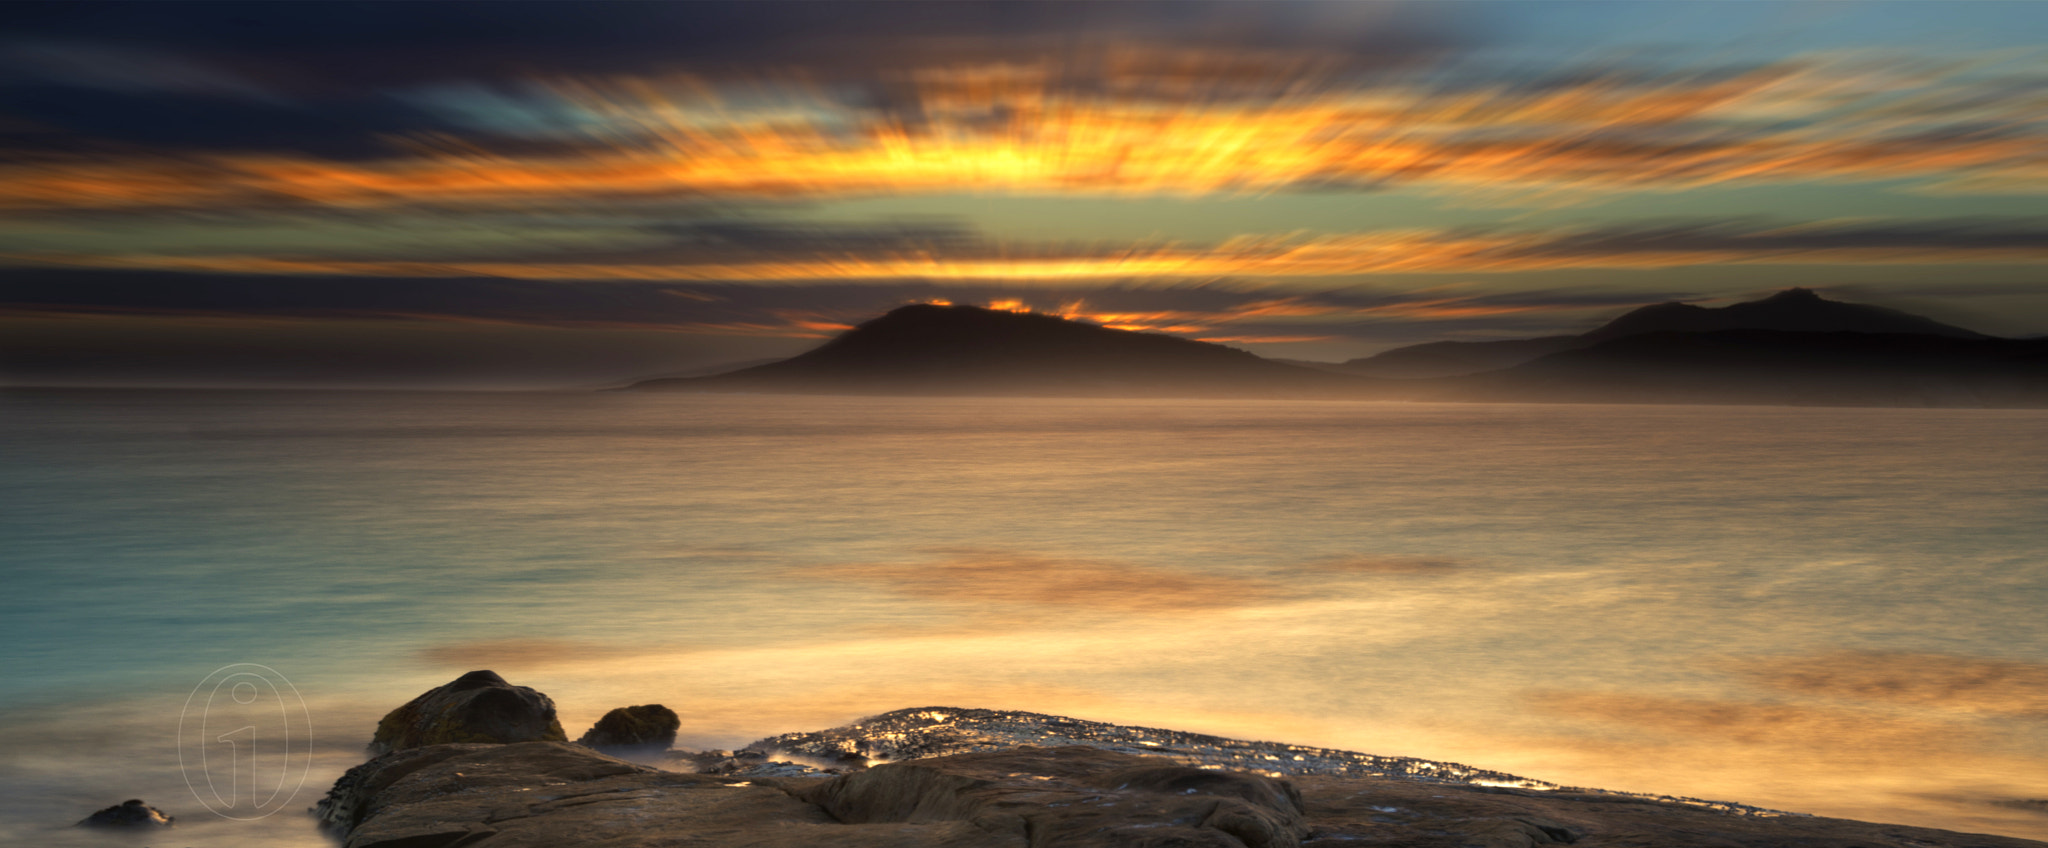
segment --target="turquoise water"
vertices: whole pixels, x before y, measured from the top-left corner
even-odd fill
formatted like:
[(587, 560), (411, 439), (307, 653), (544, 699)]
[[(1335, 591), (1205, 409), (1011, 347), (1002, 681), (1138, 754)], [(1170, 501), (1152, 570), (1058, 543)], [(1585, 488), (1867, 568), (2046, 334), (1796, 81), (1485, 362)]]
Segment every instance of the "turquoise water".
[[(0, 576), (1, 838), (62, 841), (46, 829), (132, 796), (163, 807), (206, 844), (321, 845), (300, 813), (353, 761), (382, 711), (475, 667), (553, 695), (573, 737), (610, 706), (659, 701), (684, 714), (682, 746), (719, 748), (898, 708), (936, 704), (1017, 709), (1468, 763), (1568, 784), (1719, 798), (1806, 812), (2048, 838), (2048, 816), (2009, 804), (2048, 793), (2048, 413), (2013, 411), (540, 394), (57, 391), (0, 394)], [(177, 748), (196, 685), (232, 663), (258, 663), (294, 688), (312, 728), (311, 766), (292, 803), (248, 823), (214, 816), (188, 789)]]

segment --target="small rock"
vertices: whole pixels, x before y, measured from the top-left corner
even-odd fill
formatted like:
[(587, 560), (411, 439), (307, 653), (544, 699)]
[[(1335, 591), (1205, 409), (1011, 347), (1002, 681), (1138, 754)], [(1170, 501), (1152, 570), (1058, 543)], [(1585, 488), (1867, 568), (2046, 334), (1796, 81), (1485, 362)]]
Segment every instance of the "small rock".
[(103, 809), (78, 822), (76, 826), (121, 828), (138, 827), (152, 828), (173, 826), (174, 818), (138, 799), (130, 799), (121, 804)]
[(373, 756), (429, 745), (456, 743), (513, 743), (535, 741), (567, 741), (551, 698), (529, 687), (513, 686), (491, 670), (473, 671), (445, 685), (432, 689), (386, 715), (379, 723), (368, 749)]
[(652, 704), (617, 708), (607, 713), (577, 741), (581, 744), (612, 755), (654, 755), (667, 751), (673, 743), (681, 721), (676, 713), (663, 705)]

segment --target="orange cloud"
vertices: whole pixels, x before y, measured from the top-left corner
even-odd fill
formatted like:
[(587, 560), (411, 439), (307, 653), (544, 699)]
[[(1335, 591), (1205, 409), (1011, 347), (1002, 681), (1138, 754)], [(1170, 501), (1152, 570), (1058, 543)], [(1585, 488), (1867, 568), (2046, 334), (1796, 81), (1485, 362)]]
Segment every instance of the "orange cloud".
[[(240, 255), (103, 255), (40, 253), (0, 254), (3, 264), (138, 269), (218, 273), (442, 278), (493, 277), (510, 279), (769, 282), (906, 279), (1059, 283), (1076, 280), (1171, 280), (1224, 277), (1318, 277), (1392, 273), (1495, 273), (1567, 268), (1653, 268), (1736, 263), (1892, 264), (1905, 263), (2038, 262), (2048, 257), (2048, 230), (2000, 229), (1967, 222), (1823, 223), (1792, 227), (1712, 222), (1703, 224), (1579, 231), (1484, 232), (1401, 230), (1325, 235), (1246, 235), (1210, 245), (1141, 245), (1128, 247), (971, 245), (903, 250), (895, 248), (701, 261), (631, 262), (386, 261)], [(1529, 307), (1449, 299), (1376, 307), (1377, 314), (1446, 317), (1464, 317), (1522, 311)], [(1331, 307), (1276, 299), (1253, 308), (1276, 317), (1329, 314)], [(1166, 314), (1099, 313), (1089, 316), (1105, 324), (1152, 324), (1174, 318)]]
[(1313, 62), (1248, 63), (1229, 53), (1161, 55), (1125, 48), (1062, 62), (933, 67), (905, 75), (896, 108), (848, 103), (817, 88), (777, 79), (721, 86), (686, 76), (632, 76), (552, 82), (537, 95), (587, 118), (590, 129), (543, 152), (495, 150), (480, 140), (441, 135), (411, 139), (409, 154), (365, 163), (271, 154), (113, 158), (49, 156), (0, 168), (0, 210), (308, 204), (340, 207), (548, 203), (631, 197), (763, 198), (980, 191), (1031, 193), (1197, 194), (1283, 191), (1302, 187), (1424, 185), (1452, 192), (1677, 190), (1726, 183), (1916, 180), (1951, 191), (2048, 191), (2048, 154), (2027, 98), (1989, 96), (1965, 71), (1818, 59), (1782, 62), (1733, 73), (1642, 73), (1607, 67), (1541, 87), (1516, 78), (1454, 87), (1428, 80), (1348, 77)]

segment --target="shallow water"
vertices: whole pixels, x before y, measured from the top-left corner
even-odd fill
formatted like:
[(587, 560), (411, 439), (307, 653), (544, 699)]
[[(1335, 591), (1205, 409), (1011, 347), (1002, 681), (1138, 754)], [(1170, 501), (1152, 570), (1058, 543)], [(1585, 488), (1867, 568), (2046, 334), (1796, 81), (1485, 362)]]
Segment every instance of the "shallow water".
[[(0, 394), (0, 576), (0, 840), (57, 840), (49, 829), (131, 796), (173, 812), (195, 844), (322, 845), (301, 813), (358, 754), (378, 714), (468, 669), (491, 668), (555, 697), (572, 737), (611, 706), (661, 701), (684, 714), (682, 746), (722, 747), (913, 705), (1008, 708), (1467, 763), (1561, 783), (1723, 799), (1806, 812), (2048, 839), (2048, 815), (2001, 803), (2048, 796), (2048, 413), (2017, 411), (1369, 404), (1360, 403), (137, 391)], [(183, 776), (220, 777), (220, 760), (180, 769), (178, 749), (224, 751), (219, 732), (195, 737), (193, 688), (232, 663), (258, 663), (294, 688), (313, 732), (286, 764), (306, 772), (296, 795), (252, 776), (271, 803), (211, 787), (213, 807), (274, 816), (242, 823), (209, 813)], [(246, 746), (276, 760), (271, 735)]]

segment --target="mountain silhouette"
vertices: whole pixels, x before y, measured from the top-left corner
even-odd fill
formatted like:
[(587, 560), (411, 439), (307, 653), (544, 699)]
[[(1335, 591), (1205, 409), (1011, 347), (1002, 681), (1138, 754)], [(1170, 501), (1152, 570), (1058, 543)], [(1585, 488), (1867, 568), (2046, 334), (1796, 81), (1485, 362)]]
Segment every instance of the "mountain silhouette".
[[(1669, 303), (1639, 308), (1586, 335), (1490, 343), (1525, 360), (1481, 373), (1432, 378), (1378, 379), (1331, 373), (1274, 362), (1234, 348), (1166, 335), (1118, 330), (1050, 315), (933, 304), (907, 305), (867, 322), (798, 357), (710, 376), (649, 379), (627, 387), (634, 390), (837, 394), (1316, 398), (1427, 401), (2006, 407), (2048, 407), (2048, 339), (2007, 339), (1991, 337), (1892, 310), (1829, 301), (1797, 288), (1768, 298), (1714, 310)], [(1542, 350), (1560, 338), (1572, 342), (1568, 349)]]
[(1658, 332), (1620, 336), (1495, 372), (1416, 382), (1438, 386), (1436, 398), (1488, 401), (1928, 407), (2037, 407), (2048, 405), (2048, 339), (2016, 339), (1924, 333), (1821, 332), (1739, 329), (1698, 332)]
[(1725, 330), (1769, 330), (1793, 332), (1846, 332), (1888, 334), (1918, 334), (1984, 340), (1986, 335), (1919, 316), (1882, 307), (1828, 300), (1806, 288), (1791, 288), (1762, 299), (1713, 308), (1675, 302), (1646, 306), (1630, 312), (1579, 338), (1595, 341), (1654, 332), (1705, 332)]
[(1270, 361), (1235, 348), (1171, 336), (1112, 329), (1051, 315), (1012, 312), (957, 305), (918, 304), (901, 307), (846, 332), (813, 350), (786, 360), (709, 377), (645, 380), (628, 387), (637, 390), (870, 394), (1003, 394), (1097, 396), (1351, 396), (1371, 382)]
[(1596, 329), (1580, 335), (1480, 342), (1435, 342), (1403, 347), (1328, 367), (1329, 371), (1365, 376), (1406, 379), (1451, 376), (1506, 369), (1559, 352), (1589, 347), (1607, 340), (1636, 335), (1671, 332), (1690, 333), (1735, 330), (1762, 330), (1823, 333), (1919, 334), (1966, 339), (1986, 339), (1990, 336), (1900, 311), (1875, 306), (1828, 300), (1808, 289), (1794, 287), (1762, 299), (1713, 308), (1670, 302), (1640, 307)]

